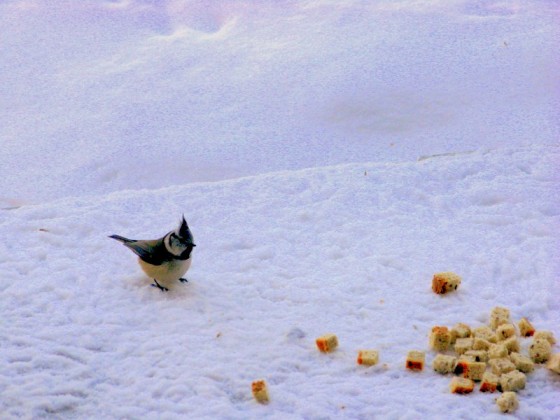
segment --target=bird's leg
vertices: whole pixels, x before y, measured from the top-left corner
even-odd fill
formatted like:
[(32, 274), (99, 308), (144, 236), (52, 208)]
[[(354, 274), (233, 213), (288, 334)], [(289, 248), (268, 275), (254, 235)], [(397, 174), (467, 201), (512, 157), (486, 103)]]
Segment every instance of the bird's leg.
[(150, 285), (153, 287), (156, 287), (162, 291), (162, 292), (170, 290), (167, 288), (162, 286), (158, 283), (156, 279), (154, 279), (155, 284)]
[(189, 281), (185, 278), (181, 278), (178, 280), (182, 283), (186, 283)]

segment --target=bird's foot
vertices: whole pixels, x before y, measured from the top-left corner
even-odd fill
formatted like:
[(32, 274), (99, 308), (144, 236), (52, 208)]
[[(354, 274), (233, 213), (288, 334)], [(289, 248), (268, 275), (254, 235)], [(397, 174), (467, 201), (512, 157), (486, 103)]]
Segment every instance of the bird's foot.
[(162, 291), (163, 292), (168, 291), (169, 289), (160, 285), (157, 281), (158, 280), (154, 279), (154, 283), (150, 285), (153, 287), (156, 287)]
[(189, 281), (185, 278), (181, 278), (178, 280), (182, 283), (186, 283)]

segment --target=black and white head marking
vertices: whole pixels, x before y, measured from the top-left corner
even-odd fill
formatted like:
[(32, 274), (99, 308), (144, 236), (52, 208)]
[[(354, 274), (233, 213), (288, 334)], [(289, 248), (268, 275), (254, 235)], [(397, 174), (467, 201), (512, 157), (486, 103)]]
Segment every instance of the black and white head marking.
[(168, 252), (177, 258), (184, 259), (188, 259), (192, 250), (195, 245), (193, 242), (193, 236), (183, 216), (180, 226), (174, 231), (168, 233), (164, 238), (164, 244)]

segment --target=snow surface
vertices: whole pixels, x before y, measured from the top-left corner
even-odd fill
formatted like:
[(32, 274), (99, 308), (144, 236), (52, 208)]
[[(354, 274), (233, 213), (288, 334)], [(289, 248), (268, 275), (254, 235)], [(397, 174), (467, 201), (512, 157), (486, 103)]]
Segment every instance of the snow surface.
[[(560, 212), (559, 81), (559, 8), (556, 1), (377, 0), (243, 1), (66, 1), (13, 0), (0, 2), (0, 238), (0, 418), (405, 418), (501, 418), (491, 394), (450, 395), (449, 379), (429, 369), (417, 374), (404, 370), (404, 358), (410, 349), (426, 350), (428, 367), (436, 354), (428, 350), (428, 332), (433, 325), (485, 324), (493, 306), (508, 306), (515, 321), (527, 315), (538, 329), (550, 330), (560, 338)], [(184, 212), (197, 242), (187, 285), (179, 283), (166, 294), (150, 287), (131, 253), (106, 235), (154, 239), (175, 227)], [(540, 368), (530, 375), (515, 418), (560, 419), (560, 377)], [(450, 269), (463, 276), (459, 292), (441, 297), (430, 292), (432, 274)], [(251, 381), (263, 378), (270, 384), (271, 404), (262, 407), (250, 396)], [(337, 333), (341, 346), (334, 354), (319, 354), (313, 340), (327, 332)], [(380, 365), (368, 369), (355, 364), (358, 349), (379, 349)]]
[[(0, 410), (10, 417), (127, 418), (373, 418), (498, 418), (493, 395), (456, 396), (448, 392), (449, 379), (430, 370), (415, 374), (404, 370), (404, 359), (409, 349), (428, 350), (428, 332), (433, 325), (452, 325), (461, 321), (476, 327), (487, 322), (490, 310), (497, 305), (509, 307), (515, 321), (527, 315), (538, 329), (552, 330), (559, 338), (560, 313), (558, 272), (560, 212), (557, 205), (560, 149), (535, 147), (429, 158), (418, 162), (357, 164), (270, 174), (217, 183), (200, 183), (164, 189), (113, 193), (103, 197), (68, 199), (4, 212), (0, 235), (9, 240), (1, 244), (2, 330), (1, 335), (3, 362), (0, 368)], [(115, 232), (134, 237), (156, 237), (175, 226), (174, 216), (186, 211), (197, 245), (188, 283), (163, 294), (150, 286), (131, 253), (105, 236)], [(542, 368), (529, 375), (527, 388), (520, 392), (520, 418), (559, 418), (560, 377)], [(441, 297), (430, 291), (433, 272), (454, 270), (464, 278), (459, 292)], [(250, 381), (261, 378), (268, 380), (272, 401), (267, 407), (256, 404), (250, 393)], [(318, 353), (313, 340), (327, 331), (338, 334), (341, 348), (330, 356)], [(369, 369), (357, 366), (355, 360), (359, 348), (378, 348), (381, 365)], [(435, 354), (428, 352), (428, 365)]]

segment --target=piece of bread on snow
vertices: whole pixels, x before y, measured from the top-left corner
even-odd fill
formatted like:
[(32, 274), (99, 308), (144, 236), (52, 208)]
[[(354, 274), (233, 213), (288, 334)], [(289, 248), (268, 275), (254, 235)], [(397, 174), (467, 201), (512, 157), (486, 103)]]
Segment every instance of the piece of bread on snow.
[(549, 360), (546, 366), (550, 370), (556, 373), (560, 374), (560, 353), (555, 353), (557, 354), (552, 355)]
[(473, 345), (472, 349), (475, 350), (481, 350), (488, 351), (492, 345), (493, 344), (483, 338), (475, 337), (473, 341)]
[(531, 373), (534, 369), (534, 364), (532, 360), (528, 357), (521, 354), (517, 352), (512, 352), (510, 355), (510, 359), (514, 364), (517, 370), (526, 373)]
[(456, 357), (442, 354), (438, 354), (434, 359), (432, 364), (434, 371), (443, 374), (451, 373), (454, 371), (457, 361)]
[(482, 326), (475, 328), (473, 331), (473, 336), (476, 338), (480, 338), (490, 342), (491, 343), (495, 343), (498, 341), (495, 333), (492, 329), (487, 326)]
[(420, 351), (415, 351), (413, 350), (408, 352), (406, 362), (406, 368), (410, 370), (416, 370), (420, 371), (423, 370), (425, 361), (425, 353)]
[(520, 350), (520, 345), (518, 340), (516, 336), (512, 336), (501, 342), (507, 349), (509, 353), (515, 352), (519, 352)]
[(429, 339), (430, 347), (437, 351), (445, 351), (449, 348), (451, 341), (451, 334), (446, 326), (436, 326), (432, 328)]
[(485, 372), (483, 375), (481, 383), (480, 390), (482, 392), (490, 392), (492, 393), (496, 391), (499, 383), (499, 379), (498, 375), (496, 375), (490, 372)]
[(501, 358), (497, 359), (490, 359), (488, 363), (491, 369), (492, 373), (499, 376), (512, 371), (515, 370), (515, 365), (507, 358)]
[(443, 272), (434, 274), (432, 281), (432, 290), (437, 294), (444, 294), (448, 292), (453, 291), (457, 289), (461, 282), (461, 277), (456, 274), (452, 272)]
[(526, 384), (526, 376), (521, 372), (517, 370), (512, 371), (504, 374), (500, 377), (500, 388), (502, 392), (506, 392), (510, 391), (515, 392), (519, 390), (524, 389)]
[(379, 355), (378, 351), (374, 350), (359, 350), (357, 358), (357, 364), (362, 365), (368, 366), (372, 366), (378, 363)]
[(529, 357), (536, 363), (543, 363), (547, 361), (550, 357), (552, 352), (552, 348), (550, 343), (548, 340), (541, 338), (535, 338), (529, 348)]
[(532, 336), (535, 332), (535, 328), (533, 326), (527, 318), (523, 317), (519, 322), (518, 324), (521, 336), (526, 337)]
[(482, 350), (476, 350), (472, 349), (474, 350), (469, 350), (464, 353), (464, 356), (468, 356), (473, 357), (474, 361), (479, 362), (487, 362), (488, 360), (488, 354), (486, 351)]
[(462, 323), (458, 323), (450, 330), (451, 338), (451, 344), (455, 343), (456, 339), (461, 338), (467, 338), (471, 336), (471, 329), (469, 325)]
[(466, 394), (471, 393), (474, 389), (474, 383), (471, 379), (458, 377), (453, 377), (453, 378), (450, 384), (450, 389), (452, 393), (462, 394)]
[(519, 406), (517, 395), (513, 392), (504, 392), (500, 397), (496, 399), (497, 405), (501, 412), (506, 413), (511, 413), (517, 410)]
[(509, 353), (507, 348), (505, 344), (504, 343), (500, 343), (498, 344), (491, 344), (489, 349), (488, 351), (488, 355), (489, 359), (494, 359), (503, 358), (507, 357)]
[(513, 324), (503, 324), (499, 326), (496, 330), (496, 334), (498, 341), (503, 341), (513, 336), (515, 336), (516, 332), (515, 327)]
[(556, 341), (552, 332), (550, 331), (539, 330), (534, 333), (533, 338), (536, 339), (545, 339), (552, 345), (556, 343)]
[(471, 337), (467, 338), (458, 338), (455, 343), (454, 348), (455, 352), (459, 354), (460, 355), (464, 353), (469, 350), (472, 350), (473, 348), (474, 339)]
[(482, 380), (483, 375), (486, 369), (486, 363), (467, 360), (459, 359), (457, 363), (455, 368), (454, 373), (462, 377), (470, 379), (474, 381), (478, 381)]
[(322, 352), (326, 353), (334, 351), (338, 346), (338, 340), (336, 335), (334, 334), (326, 334), (316, 339), (316, 344), (318, 349)]
[(259, 403), (264, 404), (268, 403), (269, 402), (269, 398), (267, 386), (265, 381), (263, 380), (257, 380), (253, 382), (252, 383), (252, 392), (254, 397)]
[(492, 330), (496, 330), (499, 326), (505, 324), (510, 323), (510, 311), (506, 308), (500, 307), (496, 307), (492, 309), (490, 316), (490, 326)]

